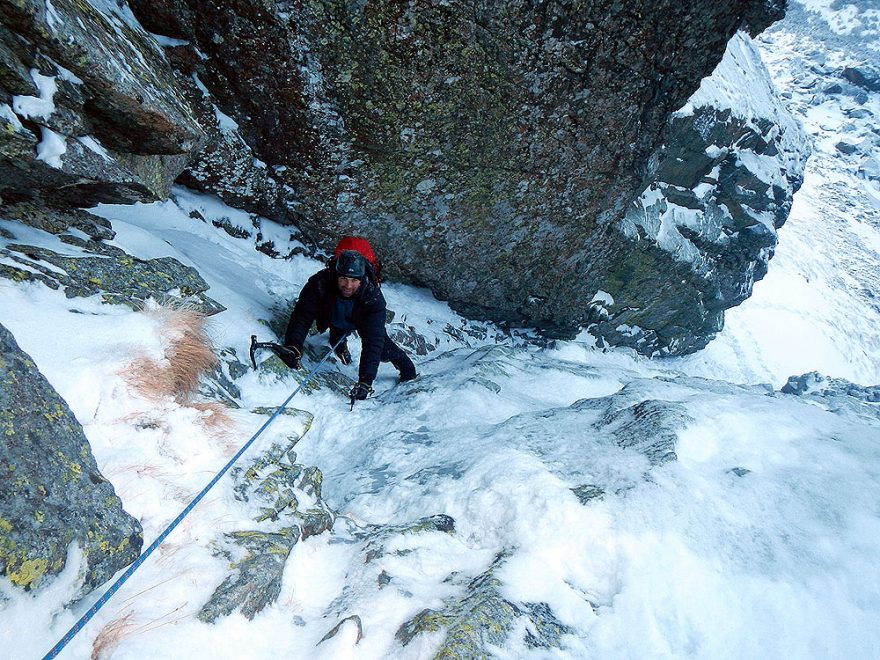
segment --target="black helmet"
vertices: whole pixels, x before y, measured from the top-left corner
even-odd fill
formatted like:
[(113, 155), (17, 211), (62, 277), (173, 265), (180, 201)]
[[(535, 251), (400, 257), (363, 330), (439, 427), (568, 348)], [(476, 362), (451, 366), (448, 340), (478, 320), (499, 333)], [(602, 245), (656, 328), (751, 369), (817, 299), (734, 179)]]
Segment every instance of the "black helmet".
[(364, 257), (358, 252), (351, 249), (341, 252), (335, 263), (335, 272), (340, 276), (354, 278), (362, 278), (366, 272), (366, 263)]

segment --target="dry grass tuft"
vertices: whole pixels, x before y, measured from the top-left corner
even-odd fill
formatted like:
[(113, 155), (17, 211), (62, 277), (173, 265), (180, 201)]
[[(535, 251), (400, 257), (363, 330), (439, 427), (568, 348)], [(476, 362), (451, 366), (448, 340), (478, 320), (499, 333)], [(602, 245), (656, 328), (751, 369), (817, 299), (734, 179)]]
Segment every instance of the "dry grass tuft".
[(162, 336), (167, 346), (162, 361), (157, 361), (147, 358), (139, 358), (132, 363), (127, 374), (128, 380), (139, 393), (148, 398), (159, 399), (171, 396), (180, 404), (187, 404), (198, 390), (200, 377), (218, 366), (219, 362), (205, 327), (206, 317), (198, 311), (184, 307), (157, 307), (146, 311), (157, 316), (162, 326)]
[(109, 657), (118, 645), (122, 639), (131, 634), (135, 627), (133, 620), (133, 613), (130, 611), (124, 615), (115, 619), (102, 628), (94, 640), (92, 649), (91, 660), (98, 660)]

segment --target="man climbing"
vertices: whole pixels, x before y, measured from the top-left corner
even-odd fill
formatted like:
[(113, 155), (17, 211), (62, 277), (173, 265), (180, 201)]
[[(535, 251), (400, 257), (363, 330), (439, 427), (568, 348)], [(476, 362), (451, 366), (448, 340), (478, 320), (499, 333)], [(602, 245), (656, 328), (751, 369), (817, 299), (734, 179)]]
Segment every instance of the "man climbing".
[[(385, 328), (386, 302), (376, 279), (374, 269), (357, 250), (344, 250), (335, 257), (328, 266), (311, 277), (303, 288), (289, 320), (283, 344), (297, 356), (284, 360), (290, 368), (299, 368), (303, 343), (314, 320), (320, 333), (330, 328), (330, 342), (332, 346), (346, 333), (356, 330), (361, 338), (362, 346), (358, 382), (349, 394), (353, 399), (364, 400), (371, 392), (380, 362), (391, 362), (398, 371), (400, 382), (411, 380), (417, 376), (414, 364), (404, 351), (390, 339)], [(336, 349), (336, 354), (342, 364), (349, 365), (352, 359), (345, 339)]]

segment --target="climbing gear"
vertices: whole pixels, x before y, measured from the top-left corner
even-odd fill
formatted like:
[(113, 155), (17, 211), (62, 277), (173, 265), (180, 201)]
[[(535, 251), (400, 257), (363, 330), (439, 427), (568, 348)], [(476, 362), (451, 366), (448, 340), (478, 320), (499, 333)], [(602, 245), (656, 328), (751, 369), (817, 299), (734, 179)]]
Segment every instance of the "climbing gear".
[(364, 400), (371, 394), (375, 392), (369, 384), (362, 382), (358, 382), (352, 389), (349, 394), (351, 401), (351, 406), (350, 410), (353, 410), (355, 400)]
[(258, 369), (255, 359), (255, 354), (257, 349), (267, 349), (272, 350), (290, 369), (299, 369), (301, 366), (301, 351), (292, 346), (285, 346), (272, 342), (258, 342), (255, 334), (251, 336), (250, 356), (254, 370)]
[(345, 366), (351, 365), (352, 361), (352, 357), (350, 352), (346, 344), (344, 344), (335, 349), (335, 353), (340, 362)]
[[(344, 334), (310, 371), (305, 378), (272, 415), (198, 494), (155, 540), (104, 593), (95, 603), (68, 631), (56, 645), (44, 656), (43, 660), (50, 660), (56, 657), (75, 636), (94, 616), (144, 562), (165, 540), (170, 534), (257, 439), (263, 432), (284, 410), (290, 402), (311, 379), (326, 360), (348, 336)], [(255, 342), (255, 337), (252, 337), (252, 347)]]
[(374, 253), (368, 241), (359, 237), (349, 236), (345, 236), (338, 242), (331, 260), (331, 266), (337, 260), (344, 251), (355, 251), (362, 255), (372, 269), (372, 273), (368, 272), (372, 281), (377, 284), (381, 282), (381, 263)]

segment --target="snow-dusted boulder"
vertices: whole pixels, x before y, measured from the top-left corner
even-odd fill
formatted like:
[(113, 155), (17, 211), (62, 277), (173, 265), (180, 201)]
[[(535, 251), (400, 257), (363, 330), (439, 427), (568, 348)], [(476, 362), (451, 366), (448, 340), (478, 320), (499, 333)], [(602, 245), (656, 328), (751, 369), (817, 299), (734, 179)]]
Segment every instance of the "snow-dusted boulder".
[[(749, 298), (754, 282), (764, 277), (777, 242), (777, 231), (788, 217), (793, 195), (800, 186), (809, 149), (805, 133), (780, 100), (753, 42), (744, 32), (733, 37), (721, 63), (683, 108), (671, 116), (666, 144), (658, 155), (659, 164), (652, 181), (616, 227), (635, 241), (663, 250), (672, 257), (682, 277), (694, 283), (687, 305), (661, 294), (646, 301), (636, 278), (624, 277), (607, 280), (602, 288), (606, 297), (593, 303), (595, 325), (590, 330), (614, 344), (630, 345), (643, 352), (681, 353), (702, 348), (723, 325), (724, 310)], [(658, 281), (658, 293), (668, 286), (668, 281)]]
[(84, 211), (47, 209), (30, 202), (6, 206), (0, 212), (0, 219), (16, 221), (57, 235), (57, 240), (52, 237), (29, 234), (30, 239), (40, 236), (44, 244), (36, 245), (16, 240), (17, 228), (0, 237), (0, 277), (17, 282), (28, 281), (39, 282), (53, 289), (63, 289), (68, 298), (100, 295), (105, 303), (123, 305), (140, 310), (148, 298), (170, 303), (185, 301), (206, 315), (216, 314), (226, 308), (204, 294), (210, 287), (196, 270), (171, 257), (144, 260), (131, 256), (120, 248), (103, 242), (115, 235), (106, 220)]
[(0, 324), (0, 432), (5, 440), (0, 444), (0, 575), (29, 592), (38, 589), (63, 570), (69, 558), (80, 558), (81, 595), (92, 590), (129, 564), (138, 556), (143, 541), (140, 523), (124, 511), (113, 487), (100, 473), (83, 430), (66, 404), (37, 369), (30, 357), (21, 350), (10, 332)]
[(504, 647), (518, 622), (525, 628), (521, 646), (531, 649), (557, 649), (561, 646), (560, 637), (573, 631), (560, 622), (546, 603), (516, 603), (504, 597), (504, 586), (496, 575), (506, 559), (505, 553), (500, 553), (491, 566), (468, 583), (463, 597), (449, 602), (443, 610), (424, 609), (398, 629), (395, 639), (407, 647), (417, 636), (445, 631), (445, 637), (434, 657), (438, 659), (473, 658), (488, 657), (491, 646)]
[(124, 4), (25, 0), (0, 5), (0, 145), (0, 196), (5, 201), (36, 197), (58, 206), (83, 207), (102, 201), (119, 203), (156, 200), (167, 196), (171, 185), (192, 154), (204, 144), (205, 137), (181, 91), (159, 45), (136, 22)]
[[(321, 498), (322, 473), (315, 467), (307, 467), (297, 463), (293, 447), (301, 438), (301, 434), (292, 436), (284, 443), (277, 443), (264, 452), (246, 468), (233, 468), (236, 498), (251, 509), (255, 528), (225, 534), (219, 554), (226, 558), (234, 570), (217, 588), (198, 615), (201, 620), (209, 623), (238, 610), (249, 620), (278, 598), (286, 561), (293, 547), (300, 541), (330, 529), (333, 523), (333, 514)], [(286, 410), (285, 414), (302, 419), (303, 435), (312, 423), (313, 415), (297, 410)], [(276, 411), (265, 409), (257, 412), (271, 414)]]

